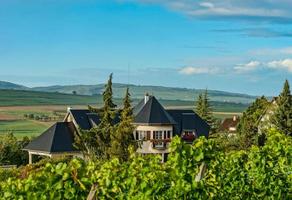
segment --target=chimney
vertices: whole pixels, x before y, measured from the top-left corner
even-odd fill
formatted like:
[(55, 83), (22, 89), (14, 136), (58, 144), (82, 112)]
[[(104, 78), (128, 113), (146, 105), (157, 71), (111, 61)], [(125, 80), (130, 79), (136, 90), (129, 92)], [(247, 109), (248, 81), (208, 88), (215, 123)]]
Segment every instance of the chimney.
[(69, 113), (72, 108), (73, 107), (67, 107), (67, 113)]
[(146, 92), (144, 99), (144, 104), (146, 104), (148, 102), (149, 98), (149, 94), (147, 93)]

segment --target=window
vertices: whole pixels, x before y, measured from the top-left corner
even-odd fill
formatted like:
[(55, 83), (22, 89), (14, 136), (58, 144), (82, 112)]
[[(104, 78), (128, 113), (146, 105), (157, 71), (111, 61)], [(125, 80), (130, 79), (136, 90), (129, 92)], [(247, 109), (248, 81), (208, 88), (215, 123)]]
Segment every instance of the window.
[(171, 133), (172, 131), (167, 130), (169, 131), (164, 131), (164, 138), (166, 139), (170, 139), (171, 137)]
[(151, 132), (152, 131), (143, 131), (137, 130), (136, 133), (136, 140), (150, 140)]
[(189, 136), (195, 136), (196, 135), (194, 131), (184, 131), (184, 135)]
[(193, 142), (196, 138), (196, 132), (194, 131), (184, 131), (182, 136), (183, 140), (184, 140), (188, 142)]
[[(156, 140), (162, 140), (163, 138), (163, 131), (153, 131), (153, 139)], [(155, 147), (159, 147), (158, 148), (165, 146), (164, 145), (162, 141), (159, 141), (155, 142)]]
[(157, 140), (161, 140), (162, 138), (162, 133), (164, 132), (160, 131), (153, 131), (153, 138)]

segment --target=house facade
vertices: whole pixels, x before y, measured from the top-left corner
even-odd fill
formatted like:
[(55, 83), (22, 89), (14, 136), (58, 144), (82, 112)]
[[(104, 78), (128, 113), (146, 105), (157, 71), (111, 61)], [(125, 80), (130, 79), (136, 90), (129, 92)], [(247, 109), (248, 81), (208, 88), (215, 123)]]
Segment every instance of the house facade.
[[(192, 110), (179, 110), (165, 109), (154, 96), (146, 95), (133, 109), (135, 130), (133, 134), (134, 139), (138, 142), (139, 146), (136, 152), (144, 155), (151, 154), (160, 154), (163, 162), (167, 160), (167, 156), (169, 152), (169, 146), (172, 138), (176, 135), (180, 137), (186, 142), (191, 143), (198, 137), (203, 136), (208, 137), (210, 128), (207, 123), (203, 120)], [(30, 164), (32, 161), (32, 155), (45, 155), (50, 157), (54, 157), (66, 155), (77, 156), (82, 157), (82, 154), (74, 146), (74, 133), (80, 129), (89, 130), (97, 126), (100, 122), (100, 118), (97, 113), (92, 113), (86, 109), (76, 109), (68, 108), (67, 114), (63, 122), (58, 122), (51, 127), (25, 147), (24, 150), (28, 151), (30, 156)], [(115, 119), (115, 123), (119, 123), (119, 115)]]
[(239, 116), (233, 116), (232, 118), (228, 118), (224, 119), (224, 120), (221, 125), (220, 127), (220, 131), (226, 132), (229, 133), (236, 133), (237, 129), (237, 125), (239, 124), (240, 120)]

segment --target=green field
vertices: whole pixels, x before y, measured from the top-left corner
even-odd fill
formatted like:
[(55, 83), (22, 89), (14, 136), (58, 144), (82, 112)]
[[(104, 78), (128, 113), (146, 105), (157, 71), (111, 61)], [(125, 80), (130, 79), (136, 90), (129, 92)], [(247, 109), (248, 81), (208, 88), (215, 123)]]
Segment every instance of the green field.
[[(65, 105), (69, 106), (74, 105), (91, 105), (98, 106), (102, 105), (102, 97), (99, 95), (94, 96), (66, 94), (45, 92), (24, 91), (18, 90), (0, 90), (0, 106), (25, 106), (48, 105)], [(241, 112), (247, 108), (248, 104), (237, 103), (229, 102), (225, 102), (211, 101), (215, 111), (226, 112)], [(170, 100), (166, 100), (159, 98), (160, 102), (165, 106), (170, 107), (184, 107), (193, 108), (194, 104), (194, 101)], [(121, 105), (122, 100), (118, 98), (115, 98), (115, 104)], [(133, 99), (133, 106), (140, 100), (138, 99)]]
[(0, 121), (0, 136), (9, 132), (13, 132), (14, 133), (16, 137), (20, 138), (24, 136), (32, 137), (33, 136), (37, 136), (44, 131), (44, 130), (48, 128), (49, 124), (47, 123), (41, 123), (29, 120), (11, 120), (7, 121)]
[(44, 105), (65, 105), (86, 104), (92, 104), (97, 103), (99, 98), (101, 100), (101, 96), (95, 96), (73, 95), (56, 93), (40, 92), (29, 91), (13, 90), (0, 90), (0, 106), (23, 106)]
[[(36, 136), (40, 134), (52, 124), (56, 121), (60, 121), (65, 114), (68, 107), (79, 108), (85, 108), (89, 105), (93, 105), (95, 107), (102, 105), (102, 98), (100, 95), (94, 96), (78, 95), (42, 92), (38, 92), (14, 90), (0, 90), (0, 135), (12, 131), (17, 137), (28, 136)], [(231, 117), (234, 115), (240, 115), (241, 112), (247, 108), (248, 104), (220, 102), (211, 102), (213, 106), (217, 118), (223, 119), (227, 117)], [(177, 109), (194, 109), (194, 101), (168, 100), (158, 99), (166, 108)], [(55, 119), (48, 122), (34, 120), (29, 120), (24, 117), (25, 114), (44, 115), (54, 118)], [(121, 99), (115, 99), (115, 104), (121, 105)], [(137, 104), (139, 100), (134, 98), (133, 105)], [(60, 118), (56, 120), (56, 114)]]

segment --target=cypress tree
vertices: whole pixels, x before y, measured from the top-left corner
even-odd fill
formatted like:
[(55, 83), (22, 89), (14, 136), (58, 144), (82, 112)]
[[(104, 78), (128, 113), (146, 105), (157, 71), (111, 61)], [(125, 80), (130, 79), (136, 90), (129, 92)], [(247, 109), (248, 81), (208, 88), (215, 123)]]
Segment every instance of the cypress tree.
[(202, 117), (204, 113), (203, 112), (203, 95), (201, 94), (200, 93), (195, 104), (195, 111), (198, 115)]
[(111, 140), (111, 136), (113, 133), (114, 119), (116, 114), (115, 109), (116, 105), (113, 103), (113, 99), (112, 82), (113, 74), (111, 73), (108, 80), (107, 84), (105, 86), (105, 90), (103, 93), (103, 99), (104, 105), (102, 109), (102, 118), (100, 123), (97, 128), (97, 132), (101, 132), (101, 140), (103, 148), (104, 157), (109, 159), (109, 153), (108, 151), (110, 146)]
[(106, 159), (109, 158), (109, 150), (111, 142), (111, 136), (114, 130), (114, 120), (116, 113), (115, 109), (116, 105), (113, 103), (112, 80), (113, 75), (111, 73), (108, 81), (105, 86), (105, 90), (103, 93), (103, 98), (104, 106), (100, 109), (96, 109), (89, 107), (90, 111), (98, 111), (98, 113), (101, 118), (99, 125), (95, 127), (88, 131), (84, 130), (80, 130), (77, 134), (76, 132), (75, 146), (81, 150), (87, 156), (94, 158), (102, 158)]
[(102, 124), (107, 125), (105, 124), (112, 125), (113, 125), (113, 120), (115, 112), (114, 112), (117, 105), (116, 106), (113, 102), (113, 98), (112, 83), (113, 74), (111, 73), (108, 80), (107, 84), (105, 86), (105, 90), (103, 93), (103, 99), (104, 105), (102, 111), (103, 109), (102, 117), (103, 115), (101, 123)]
[(277, 105), (277, 106), (276, 110), (272, 119), (273, 124), (282, 132), (288, 135), (292, 135), (292, 100), (289, 83), (287, 79), (284, 84), (283, 90), (279, 96), (276, 101)]
[(208, 93), (207, 88), (204, 93), (199, 95), (198, 98), (196, 105), (196, 109), (195, 110), (196, 112), (201, 118), (207, 122), (211, 129), (211, 133), (212, 133), (216, 132), (217, 128), (216, 120), (213, 115), (212, 112), (213, 110), (211, 105), (209, 101)]
[(128, 159), (130, 154), (130, 150), (129, 147), (132, 146), (134, 147), (134, 140), (133, 135), (134, 127), (132, 123), (133, 121), (133, 113), (131, 105), (131, 102), (130, 95), (128, 87), (123, 101), (123, 106), (122, 110), (120, 114), (120, 120), (119, 124), (115, 127), (115, 129), (114, 133), (111, 138), (111, 148), (110, 152), (111, 156), (118, 157), (119, 159), (124, 161)]

